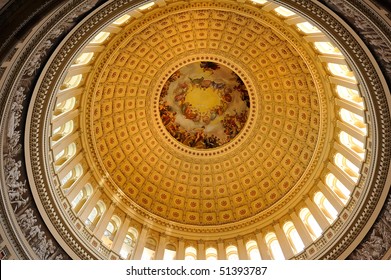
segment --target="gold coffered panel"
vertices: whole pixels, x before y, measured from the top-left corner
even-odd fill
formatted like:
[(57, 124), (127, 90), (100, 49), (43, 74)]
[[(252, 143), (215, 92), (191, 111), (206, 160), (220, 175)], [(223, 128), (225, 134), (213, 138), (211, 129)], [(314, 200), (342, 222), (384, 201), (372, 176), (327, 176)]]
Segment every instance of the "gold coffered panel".
[[(96, 64), (86, 95), (86, 135), (93, 152), (92, 157), (95, 161), (96, 175), (109, 174), (106, 184), (112, 191), (121, 193), (124, 200), (141, 207), (146, 214), (151, 213), (163, 219), (187, 225), (217, 225), (241, 221), (251, 217), (270, 215), (265, 210), (276, 211), (290, 201), (295, 194), (308, 187), (308, 179), (318, 166), (319, 156), (325, 137), (327, 105), (316, 61), (295, 31), (284, 28), (284, 22), (277, 17), (249, 6), (232, 3), (228, 5), (218, 1), (203, 3), (179, 3), (153, 9), (140, 19), (133, 19), (114, 37)], [(166, 131), (159, 114), (159, 96), (169, 77), (181, 67), (200, 61), (209, 61), (221, 64), (236, 72), (249, 90), (250, 108), (248, 120), (243, 129), (233, 141), (219, 147), (206, 150), (198, 150), (179, 143)]]

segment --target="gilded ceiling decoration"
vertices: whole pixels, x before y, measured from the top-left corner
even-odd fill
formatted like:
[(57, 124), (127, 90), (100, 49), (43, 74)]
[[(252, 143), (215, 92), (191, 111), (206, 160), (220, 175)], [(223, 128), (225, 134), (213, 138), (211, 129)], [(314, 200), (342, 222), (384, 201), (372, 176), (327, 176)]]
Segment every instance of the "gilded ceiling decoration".
[(251, 217), (265, 218), (286, 204), (308, 184), (308, 180), (318, 171), (319, 156), (326, 134), (327, 108), (324, 87), (313, 58), (307, 52), (297, 33), (288, 31), (279, 19), (252, 9), (245, 10), (240, 4), (208, 3), (180, 4), (147, 13), (142, 19), (130, 21), (123, 32), (113, 39), (108, 49), (98, 62), (85, 102), (91, 113), (87, 115), (87, 136), (90, 141), (97, 168), (113, 191), (120, 191), (128, 205), (136, 204), (143, 209), (167, 220), (192, 225), (214, 225), (235, 222)]
[[(76, 25), (76, 16), (92, 8), (96, 1), (92, 0), (76, 10), (69, 9), (70, 16), (55, 24), (42, 25), (48, 36), (17, 46), (4, 70), (17, 68), (22, 78), (7, 77), (5, 85), (10, 94), (6, 122), (2, 123), (5, 160), (11, 164), (5, 168), (4, 192), (10, 217), (21, 231), (18, 241), (30, 245), (28, 255), (42, 259), (65, 258), (98, 259), (142, 259), (146, 250), (157, 259), (165, 258), (165, 249), (170, 248), (176, 259), (186, 259), (192, 251), (193, 258), (205, 259), (213, 248), (217, 258), (230, 258), (232, 247), (240, 260), (258, 256), (264, 259), (324, 259), (346, 258), (359, 243), (374, 223), (389, 190), (389, 106), (386, 82), (370, 53), (352, 31), (315, 1), (285, 1), (243, 0), (194, 1), (158, 0), (142, 4), (132, 0), (107, 1)], [(357, 254), (358, 258), (373, 257), (373, 247), (384, 244), (377, 259), (388, 250), (387, 231), (389, 208), (384, 207), (383, 212)], [(26, 59), (12, 58), (19, 49), (29, 54)], [(358, 24), (359, 30), (367, 26), (365, 16)], [(53, 40), (68, 32), (65, 39)], [(34, 48), (32, 43), (40, 41), (39, 48)], [(276, 241), (282, 252), (275, 252)], [(76, 26), (69, 32), (70, 22)]]

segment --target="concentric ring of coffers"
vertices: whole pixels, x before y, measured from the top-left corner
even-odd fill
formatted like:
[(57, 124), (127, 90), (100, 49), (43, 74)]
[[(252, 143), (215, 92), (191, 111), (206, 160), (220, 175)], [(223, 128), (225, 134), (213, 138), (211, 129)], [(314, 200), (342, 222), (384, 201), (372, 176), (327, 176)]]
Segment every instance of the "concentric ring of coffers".
[[(74, 136), (80, 125), (75, 109), (81, 104), (83, 87), (92, 86), (86, 82), (87, 72), (83, 72), (83, 67), (105, 65), (94, 87), (94, 97), (89, 99), (91, 112), (89, 139), (94, 142), (98, 171), (111, 176), (109, 183), (119, 188), (124, 195), (143, 209), (165, 219), (187, 225), (209, 225), (226, 224), (246, 219), (264, 211), (291, 193), (296, 183), (301, 181), (309, 164), (313, 164), (315, 151), (319, 148), (319, 139), (323, 137), (322, 114), (330, 113), (323, 103), (322, 86), (331, 87), (335, 105), (337, 139), (331, 152), (333, 160), (323, 167), (322, 176), (303, 204), (279, 230), (275, 229), (264, 237), (273, 258), (283, 258), (291, 252), (298, 253), (322, 235), (351, 199), (351, 194), (359, 181), (361, 164), (365, 159), (365, 145), (368, 133), (364, 110), (365, 106), (354, 74), (338, 48), (316, 27), (286, 8), (275, 6), (271, 9), (267, 1), (254, 1), (254, 7), (269, 7), (272, 14), (294, 28), (304, 41), (293, 45), (291, 40), (297, 37), (279, 33), (274, 29), (244, 15), (210, 9), (192, 10), (163, 17), (161, 21), (145, 25), (140, 29), (126, 28), (139, 20), (130, 14), (122, 16), (93, 39), (74, 62), (58, 94), (58, 102), (53, 114), (52, 148), (56, 167), (64, 190), (78, 189), (68, 199), (74, 209), (85, 221), (86, 226), (95, 228), (105, 212), (111, 210), (109, 197), (103, 195), (88, 212), (84, 206), (96, 190), (86, 177), (85, 166), (79, 156), (81, 141)], [(153, 99), (148, 101), (148, 88), (154, 77), (161, 77), (161, 70), (167, 63), (192, 51), (201, 49), (206, 52), (206, 56), (215, 57), (215, 51), (223, 52), (232, 62), (237, 64), (257, 82), (257, 95), (250, 101), (257, 106), (255, 123), (248, 136), (248, 150), (224, 150), (206, 158), (191, 149), (183, 148), (191, 157), (193, 152), (197, 159), (193, 161), (172, 152), (172, 142), (165, 142), (164, 137), (156, 138), (155, 130), (150, 130), (149, 108), (161, 117), (161, 112)], [(105, 53), (111, 46), (110, 40), (116, 40), (114, 29), (121, 35), (122, 27), (128, 33), (135, 32), (127, 43), (105, 62), (99, 56), (99, 52)], [(124, 221), (114, 214), (106, 226), (112, 236)], [(322, 61), (322, 69), (331, 85), (322, 85), (318, 65), (311, 65), (311, 58)], [(290, 241), (291, 249), (279, 249), (281, 230)], [(131, 257), (132, 249), (124, 244), (120, 253), (123, 258)], [(133, 228), (129, 238), (134, 242), (140, 232)], [(313, 54), (303, 57), (307, 49), (306, 44), (311, 46)], [(111, 247), (110, 238), (102, 237), (102, 242)], [(144, 10), (154, 9), (152, 4)]]
[[(128, 27), (120, 41), (121, 45), (109, 51), (117, 53), (101, 64), (104, 70), (97, 72), (99, 78), (90, 102), (93, 115), (91, 139), (94, 143), (103, 173), (111, 174), (111, 182), (141, 207), (169, 220), (187, 224), (202, 225), (223, 224), (244, 219), (266, 210), (290, 191), (300, 192), (297, 182), (304, 184), (310, 172), (309, 163), (313, 166), (317, 160), (314, 155), (317, 145), (323, 145), (321, 139), (325, 137), (324, 131), (320, 132), (321, 111), (325, 98), (315, 87), (322, 88), (321, 80), (314, 81), (313, 76), (319, 76), (313, 65), (311, 71), (306, 65), (313, 63), (301, 46), (303, 57), (295, 50), (301, 45), (297, 39), (295, 46), (270, 27), (269, 18), (262, 21), (238, 14), (235, 10), (227, 11), (201, 9), (184, 11), (168, 16), (164, 13), (150, 16), (155, 20), (136, 22)], [(163, 123), (161, 114), (152, 98), (161, 98), (160, 91), (157, 97), (151, 94), (155, 82), (163, 85), (161, 90), (178, 70), (167, 76), (166, 72), (183, 57), (191, 57), (192, 53), (201, 53), (199, 57), (215, 58), (217, 50), (223, 53), (227, 61), (244, 69), (243, 80), (254, 79), (257, 89), (248, 100), (255, 104), (249, 125), (253, 124), (252, 130), (242, 133), (242, 137), (248, 137), (234, 149), (228, 144), (202, 158), (196, 164), (192, 158), (196, 151), (171, 143), (172, 136), (153, 129)], [(216, 38), (227, 38), (214, 49), (206, 46), (213, 43)], [(190, 156), (184, 156), (176, 151), (176, 147), (188, 152)], [(179, 24), (177, 32), (172, 31), (174, 22)], [(151, 109), (157, 118), (147, 117)], [(241, 152), (236, 152), (244, 146), (249, 147)]]

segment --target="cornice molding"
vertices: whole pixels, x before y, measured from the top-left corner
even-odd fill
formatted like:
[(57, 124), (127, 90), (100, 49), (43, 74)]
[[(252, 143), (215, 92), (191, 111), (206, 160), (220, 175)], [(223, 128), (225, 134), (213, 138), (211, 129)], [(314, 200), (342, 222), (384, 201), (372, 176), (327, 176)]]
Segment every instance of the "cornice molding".
[[(370, 86), (364, 90), (372, 100), (378, 114), (368, 115), (375, 124), (373, 130), (376, 134), (372, 142), (372, 150), (378, 149), (380, 153), (371, 155), (379, 161), (376, 165), (363, 165), (367, 178), (366, 183), (360, 183), (360, 190), (370, 192), (369, 196), (359, 201), (356, 209), (363, 207), (361, 211), (351, 221), (352, 226), (345, 229), (344, 236), (332, 239), (332, 248), (320, 250), (317, 258), (335, 259), (345, 255), (356, 247), (364, 232), (369, 230), (387, 196), (389, 185), (390, 139), (384, 137), (391, 134), (388, 90), (379, 70), (374, 67), (374, 63), (367, 51), (362, 48), (357, 44), (355, 39), (340, 23), (323, 11), (315, 4), (309, 1), (292, 1), (283, 2), (301, 12), (306, 11), (307, 15), (315, 21), (320, 20), (329, 27), (338, 27), (338, 30), (328, 30), (336, 39), (344, 38), (344, 42), (336, 41), (347, 50), (351, 60), (361, 74), (361, 80)], [(13, 116), (11, 105), (23, 107), (23, 112), (27, 110), (28, 102), (16, 102), (18, 93), (27, 91), (28, 100), (40, 71), (29, 72), (33, 69), (41, 69), (48, 58), (49, 50), (58, 43), (57, 39), (76, 24), (75, 18), (71, 14), (65, 24), (60, 21), (56, 27), (62, 24), (63, 29), (52, 30), (52, 25), (59, 19), (52, 16), (51, 21), (39, 30), (40, 34), (30, 38), (22, 53), (17, 52), (19, 59), (14, 61), (12, 66), (7, 71), (1, 91), (1, 97), (5, 106), (1, 127), (3, 136), (1, 150), (3, 157), (14, 143), (8, 140), (14, 139), (16, 143), (15, 147), (23, 147), (22, 137), (17, 137), (16, 131), (23, 128), (20, 124), (25, 120), (20, 119), (11, 130), (8, 125)], [(58, 217), (62, 213), (54, 213), (53, 200), (49, 198), (50, 192), (39, 187), (48, 180), (41, 177), (49, 170), (40, 169), (40, 165), (34, 167), (34, 180), (42, 203), (41, 212), (44, 208), (53, 218), (54, 228), (49, 224), (50, 230), (59, 232), (64, 246), (69, 246), (78, 258), (94, 258), (80, 242), (77, 236), (70, 234), (65, 220)], [(22, 258), (55, 258), (59, 256), (63, 258), (68, 258), (61, 247), (50, 234), (44, 223), (40, 219), (39, 223), (46, 228), (45, 232), (46, 240), (52, 240), (57, 249), (51, 254), (47, 255), (48, 250), (41, 252), (37, 246), (37, 240), (29, 237), (26, 232), (23, 242), (12, 236), (15, 246), (20, 248)], [(375, 256), (363, 250), (369, 246), (375, 249), (373, 242), (385, 220), (390, 211), (389, 206), (391, 198), (389, 195), (388, 200), (375, 224), (368, 234), (364, 241), (349, 258), (381, 258), (386, 254), (387, 250)], [(6, 217), (2, 215), (2, 224), (8, 231), (9, 235), (20, 227), (16, 222), (29, 208), (39, 217), (38, 211), (33, 204), (32, 196), (30, 196), (28, 209), (20, 208)], [(2, 205), (12, 211), (11, 203), (6, 196), (9, 185), (5, 179), (10, 177), (12, 167), (22, 166), (25, 159), (20, 151), (13, 156), (14, 163), (9, 166), (2, 175)], [(380, 65), (382, 65), (388, 80), (390, 74), (387, 65), (391, 48), (389, 44), (385, 46), (378, 46), (375, 41), (368, 40), (369, 44), (373, 49)], [(42, 163), (40, 152), (39, 143), (34, 143), (31, 148), (32, 163)], [(42, 103), (36, 102), (33, 115), (37, 120), (42, 117), (41, 112), (46, 102), (43, 98)], [(30, 133), (33, 139), (40, 130), (40, 125), (32, 123)], [(93, 9), (93, 5), (83, 5), (77, 12), (82, 14)], [(381, 40), (384, 35), (378, 33), (376, 28), (372, 26), (372, 34)], [(22, 185), (26, 177), (24, 173), (24, 176), (14, 176)], [(61, 10), (68, 13), (75, 7), (70, 5)], [(50, 44), (46, 45), (44, 38), (49, 39)], [(361, 34), (364, 39), (371, 35)], [(40, 56), (30, 56), (34, 52)], [(10, 229), (10, 224), (18, 227)], [(335, 6), (329, 5), (332, 9), (337, 10)], [(3, 160), (0, 165), (7, 166)], [(112, 10), (109, 15), (116, 10), (111, 6)], [(28, 250), (30, 254), (22, 254)], [(387, 219), (385, 225), (390, 225)], [(42, 83), (43, 88), (48, 84)], [(50, 77), (50, 72), (45, 76)], [(25, 232), (20, 228), (20, 233)]]

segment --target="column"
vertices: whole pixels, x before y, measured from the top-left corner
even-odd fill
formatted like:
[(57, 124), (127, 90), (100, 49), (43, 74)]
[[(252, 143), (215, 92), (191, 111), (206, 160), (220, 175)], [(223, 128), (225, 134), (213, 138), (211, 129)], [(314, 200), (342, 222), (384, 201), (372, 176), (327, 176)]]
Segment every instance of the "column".
[(279, 5), (275, 3), (271, 3), (269, 2), (265, 4), (262, 8), (262, 10), (269, 12), (270, 11), (279, 7)]
[(301, 23), (306, 22), (306, 19), (303, 18), (299, 16), (294, 16), (285, 20), (284, 21), (286, 24), (291, 25), (297, 24)]
[(89, 73), (90, 72), (92, 67), (90, 66), (83, 65), (79, 65), (75, 66), (70, 67), (68, 71), (68, 75), (66, 76), (75, 76), (81, 74)]
[(73, 120), (79, 117), (80, 113), (78, 109), (75, 109), (63, 115), (59, 116), (52, 120), (52, 127), (55, 128), (56, 128), (67, 122), (71, 120)]
[(323, 214), (321, 211), (313, 201), (309, 198), (308, 197), (305, 201), (306, 204), (309, 210), (316, 220), (320, 227), (323, 231), (329, 227), (330, 225), (327, 219)]
[(120, 254), (120, 251), (122, 247), (124, 241), (129, 228), (130, 222), (130, 220), (127, 216), (124, 221), (121, 225), (119, 230), (118, 231), (115, 238), (114, 237), (113, 244), (111, 250), (118, 254)]
[(70, 98), (75, 97), (77, 101), (78, 100), (83, 91), (83, 88), (73, 88), (69, 90), (59, 91), (59, 92), (56, 97), (56, 104), (57, 104), (69, 99)]
[(144, 248), (146, 242), (147, 234), (149, 229), (148, 226), (144, 225), (138, 238), (137, 243), (133, 257), (133, 259), (138, 260), (140, 260), (141, 259)]
[(246, 246), (245, 248), (244, 242), (242, 237), (238, 237), (237, 240), (238, 252), (238, 256), (240, 260), (248, 260), (248, 256)]
[(342, 65), (347, 65), (347, 63), (344, 57), (340, 55), (336, 54), (325, 54), (323, 55), (319, 55), (318, 58), (319, 58), (321, 62), (330, 63), (332, 63)]
[(353, 103), (344, 99), (335, 98), (336, 105), (340, 108), (343, 108), (347, 110), (360, 116), (365, 118), (365, 112), (361, 106)]
[(224, 247), (224, 243), (222, 239), (219, 239), (217, 245), (218, 260), (226, 260), (226, 252)]
[(88, 173), (83, 174), (82, 178), (79, 179), (69, 191), (66, 195), (66, 196), (71, 203), (83, 188), (89, 181), (91, 177), (91, 173), (90, 172), (86, 172)]
[(365, 143), (366, 139), (366, 135), (360, 130), (357, 128), (347, 124), (344, 122), (338, 120), (337, 123), (337, 127), (341, 130), (345, 132), (363, 143)]
[(87, 201), (85, 204), (80, 210), (77, 215), (82, 222), (84, 223), (93, 209), (96, 205), (100, 198), (101, 194), (101, 187), (97, 187), (99, 188), (96, 188), (93, 194)]
[(165, 0), (156, 0), (155, 3), (160, 7), (166, 6), (166, 4)]
[(55, 142), (55, 143), (52, 147), (53, 154), (56, 155), (71, 144), (71, 143), (75, 142), (76, 143), (80, 136), (79, 133), (79, 131), (75, 130), (77, 131), (74, 131), (70, 134), (66, 135), (66, 136), (61, 138), (60, 141)]
[(336, 85), (339, 85), (348, 88), (358, 91), (359, 91), (358, 83), (357, 81), (345, 79), (341, 77), (337, 77), (329, 76), (329, 78), (330, 82)]
[(197, 260), (205, 260), (206, 258), (205, 245), (203, 240), (199, 240), (197, 243)]
[(261, 255), (262, 260), (270, 260), (272, 259), (270, 255), (269, 250), (262, 233), (260, 231), (256, 231), (255, 233), (257, 245)]
[(287, 238), (285, 233), (281, 228), (279, 224), (275, 224), (274, 227), (275, 233), (285, 258), (287, 260), (293, 257), (294, 255), (293, 249), (292, 248)]
[(98, 53), (103, 51), (105, 47), (100, 45), (87, 45), (83, 50), (84, 54), (85, 53), (91, 52)]
[(119, 33), (122, 29), (121, 27), (116, 27), (118, 26), (109, 25), (111, 26), (108, 26), (105, 28), (105, 32), (113, 33), (115, 34)]
[(336, 151), (342, 154), (342, 155), (356, 166), (358, 167), (362, 164), (362, 160), (358, 155), (358, 154), (354, 152), (345, 146), (338, 143), (334, 142), (333, 146)]
[(184, 260), (185, 256), (185, 242), (183, 238), (180, 238), (178, 244), (177, 255), (176, 259), (179, 260)]
[(159, 239), (158, 248), (157, 246), (155, 257), (156, 260), (162, 260), (164, 258), (164, 254), (166, 245), (166, 235), (163, 233), (161, 233)]
[(71, 161), (66, 164), (65, 164), (59, 168), (58, 173), (57, 173), (60, 180), (64, 177), (79, 163), (83, 160), (83, 155), (81, 152), (72, 158)]
[(102, 237), (113, 214), (116, 207), (115, 203), (112, 203), (108, 209), (104, 212), (103, 217), (101, 217), (94, 230), (93, 229), (93, 233), (99, 240)]
[(318, 185), (318, 187), (330, 203), (336, 210), (337, 212), (341, 212), (343, 210), (344, 206), (344, 205), (337, 195), (332, 191), (330, 187), (327, 186), (321, 182), (319, 182)]
[(327, 167), (344, 186), (351, 192), (353, 192), (353, 190), (356, 184), (349, 176), (344, 173), (341, 169), (334, 165), (330, 163), (328, 163)]
[(128, 14), (132, 17), (136, 18), (140, 18), (143, 14), (139, 11), (137, 10), (133, 10), (128, 13), (126, 14)]
[(305, 41), (310, 42), (328, 42), (330, 41), (326, 35), (322, 34), (318, 35), (311, 35), (305, 36), (303, 37)]
[(305, 247), (309, 246), (313, 241), (313, 240), (310, 234), (307, 230), (304, 224), (300, 218), (299, 218), (295, 212), (294, 212), (290, 214), (290, 216), (292, 219), (292, 221)]

